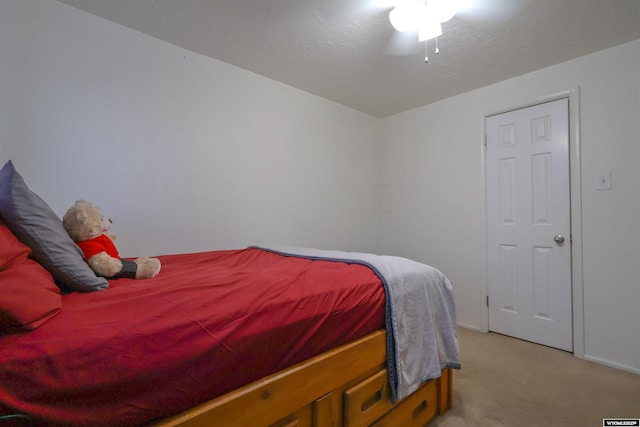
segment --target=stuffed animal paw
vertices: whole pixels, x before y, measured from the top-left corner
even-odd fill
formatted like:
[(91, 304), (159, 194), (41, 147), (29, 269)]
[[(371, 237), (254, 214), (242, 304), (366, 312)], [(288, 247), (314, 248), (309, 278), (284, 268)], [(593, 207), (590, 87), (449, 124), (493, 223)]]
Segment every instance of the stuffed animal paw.
[(111, 279), (126, 277), (130, 278), (143, 279), (155, 277), (159, 273), (161, 266), (160, 261), (156, 258), (141, 257), (133, 261), (121, 258), (114, 243), (115, 235), (109, 232), (111, 220), (105, 217), (98, 206), (85, 200), (78, 200), (65, 214), (63, 218), (63, 225), (70, 236), (82, 250), (85, 260), (97, 275)]
[(160, 262), (157, 258), (141, 257), (135, 260), (135, 262), (137, 269), (135, 276), (136, 279), (143, 279), (155, 277), (159, 272), (161, 268)]

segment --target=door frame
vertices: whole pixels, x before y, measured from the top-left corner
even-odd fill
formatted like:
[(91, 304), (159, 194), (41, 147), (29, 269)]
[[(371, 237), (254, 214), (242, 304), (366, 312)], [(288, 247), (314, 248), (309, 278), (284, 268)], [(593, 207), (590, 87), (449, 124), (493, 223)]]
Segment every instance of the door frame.
[(579, 86), (568, 90), (541, 97), (519, 105), (513, 105), (500, 110), (483, 113), (482, 121), (481, 149), (482, 157), (482, 222), (483, 226), (482, 243), (483, 260), (481, 308), (482, 332), (489, 332), (489, 310), (487, 304), (487, 299), (489, 294), (488, 283), (488, 224), (487, 201), (487, 166), (486, 143), (486, 121), (487, 117), (560, 99), (567, 98), (569, 105), (569, 165), (570, 189), (571, 253), (572, 321), (573, 339), (573, 353), (576, 357), (583, 358), (585, 353), (584, 342), (584, 311), (583, 288), (582, 242), (581, 163), (580, 136), (580, 100)]

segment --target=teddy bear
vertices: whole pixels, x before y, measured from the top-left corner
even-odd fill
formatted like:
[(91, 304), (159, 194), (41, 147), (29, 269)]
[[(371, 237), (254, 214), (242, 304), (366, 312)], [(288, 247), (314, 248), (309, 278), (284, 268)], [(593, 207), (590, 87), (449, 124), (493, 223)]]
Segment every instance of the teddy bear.
[(110, 279), (125, 278), (145, 279), (154, 277), (159, 273), (161, 266), (160, 260), (156, 258), (142, 257), (133, 260), (121, 259), (114, 243), (115, 235), (109, 232), (111, 220), (105, 216), (97, 205), (91, 202), (82, 199), (77, 201), (68, 210), (63, 217), (63, 225), (73, 241), (80, 247), (87, 263), (97, 275)]

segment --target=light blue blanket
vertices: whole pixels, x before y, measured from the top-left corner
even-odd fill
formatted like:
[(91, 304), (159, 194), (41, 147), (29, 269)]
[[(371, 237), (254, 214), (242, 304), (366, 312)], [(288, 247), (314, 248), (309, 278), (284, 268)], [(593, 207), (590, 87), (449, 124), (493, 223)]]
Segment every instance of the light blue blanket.
[(386, 292), (386, 318), (388, 370), (393, 402), (400, 400), (413, 392), (425, 381), (439, 377), (443, 368), (460, 368), (458, 343), (456, 333), (456, 317), (452, 285), (442, 273), (433, 267), (404, 258), (363, 253), (321, 250), (309, 248), (287, 247), (261, 248), (262, 249), (287, 256), (293, 256), (342, 262), (365, 265), (372, 269), (382, 281)]

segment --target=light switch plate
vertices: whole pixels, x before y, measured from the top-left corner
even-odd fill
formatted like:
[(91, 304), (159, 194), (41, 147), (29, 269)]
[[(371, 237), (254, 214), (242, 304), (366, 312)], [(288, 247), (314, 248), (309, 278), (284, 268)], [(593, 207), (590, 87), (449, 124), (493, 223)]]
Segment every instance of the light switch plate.
[(611, 175), (612, 174), (608, 173), (606, 174), (602, 174), (598, 176), (596, 186), (596, 190), (611, 190)]

